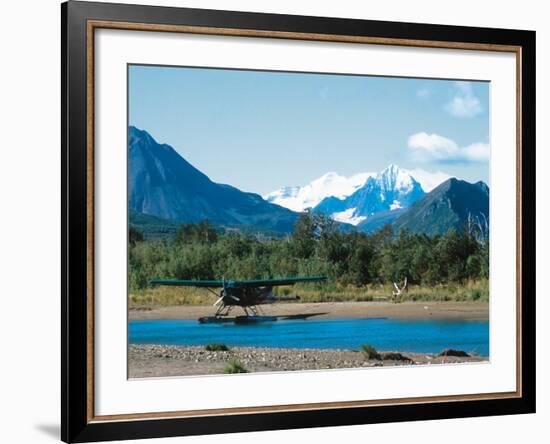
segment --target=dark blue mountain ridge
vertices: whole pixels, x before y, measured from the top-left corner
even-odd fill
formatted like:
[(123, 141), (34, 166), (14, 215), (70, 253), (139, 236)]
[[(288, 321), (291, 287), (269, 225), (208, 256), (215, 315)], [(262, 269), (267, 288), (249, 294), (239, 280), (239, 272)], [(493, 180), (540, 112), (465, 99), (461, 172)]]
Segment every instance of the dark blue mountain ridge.
[(489, 224), (489, 186), (482, 181), (471, 183), (455, 178), (450, 178), (441, 184), (415, 203), (405, 212), (391, 223), (396, 234), (403, 229), (419, 233), (424, 233), (431, 236), (445, 233), (452, 228), (459, 230), (466, 226), (469, 218), (475, 221), (485, 221)]
[(215, 183), (188, 162), (169, 145), (157, 143), (147, 131), (130, 126), (128, 148), (128, 178), (129, 208), (138, 212), (169, 220), (184, 222), (198, 222), (206, 219), (215, 224), (236, 225), (253, 225), (267, 228), (282, 232), (290, 232), (299, 214), (277, 205), (267, 202), (258, 194), (245, 192), (229, 185)]

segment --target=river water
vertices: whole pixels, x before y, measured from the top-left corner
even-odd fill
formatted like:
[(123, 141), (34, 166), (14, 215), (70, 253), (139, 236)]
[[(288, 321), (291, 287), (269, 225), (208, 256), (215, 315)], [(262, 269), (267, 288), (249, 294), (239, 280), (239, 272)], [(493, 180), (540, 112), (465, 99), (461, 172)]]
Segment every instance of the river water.
[(232, 323), (212, 324), (202, 324), (195, 320), (135, 320), (129, 322), (129, 343), (134, 344), (194, 345), (205, 345), (209, 343), (223, 343), (229, 346), (238, 346), (333, 349), (358, 349), (364, 344), (373, 345), (377, 350), (389, 351), (437, 353), (446, 348), (457, 349), (484, 356), (489, 356), (489, 325), (487, 321), (425, 320), (405, 320), (382, 318), (360, 319), (330, 319), (278, 320), (274, 322), (241, 325)]

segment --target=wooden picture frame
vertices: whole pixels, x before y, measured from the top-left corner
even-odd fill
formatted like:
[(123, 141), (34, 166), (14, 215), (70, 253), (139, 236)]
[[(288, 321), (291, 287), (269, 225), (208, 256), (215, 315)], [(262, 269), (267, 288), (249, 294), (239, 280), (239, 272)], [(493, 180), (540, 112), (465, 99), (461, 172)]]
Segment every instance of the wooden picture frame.
[[(61, 433), (64, 442), (82, 442), (329, 426), (527, 413), (535, 412), (535, 32), (480, 28), (237, 12), (70, 1), (62, 5), (62, 263), (62, 392)], [(516, 113), (517, 217), (516, 258), (517, 286), (515, 290), (517, 306), (516, 330), (517, 334), (516, 391), (511, 392), (304, 404), (212, 409), (155, 413), (140, 412), (130, 415), (95, 416), (94, 410), (94, 130), (94, 31), (105, 28), (145, 32), (152, 31), (333, 42), (514, 53), (516, 57)]]

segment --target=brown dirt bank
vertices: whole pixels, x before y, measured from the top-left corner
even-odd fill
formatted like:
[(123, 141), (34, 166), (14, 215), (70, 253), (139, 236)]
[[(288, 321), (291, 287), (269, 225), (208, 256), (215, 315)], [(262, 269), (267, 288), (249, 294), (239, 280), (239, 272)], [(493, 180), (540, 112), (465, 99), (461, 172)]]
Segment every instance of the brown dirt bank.
[[(306, 315), (321, 319), (389, 317), (388, 318), (414, 319), (419, 318), (476, 320), (489, 320), (489, 305), (485, 302), (406, 302), (397, 304), (385, 302), (323, 302), (321, 303), (278, 303), (260, 306), (263, 314), (273, 316), (286, 317), (296, 315)], [(129, 309), (129, 320), (152, 319), (197, 319), (203, 316), (212, 316), (216, 308), (209, 306), (180, 305), (176, 306), (152, 308), (148, 307)], [(243, 315), (242, 310), (236, 306), (231, 315)]]
[(386, 366), (442, 364), (455, 363), (478, 362), (487, 361), (487, 357), (475, 356), (466, 357), (438, 356), (434, 354), (414, 353), (401, 353), (412, 361), (388, 360), (366, 360), (361, 352), (352, 350), (331, 350), (233, 347), (228, 351), (208, 352), (204, 347), (194, 346), (136, 345), (129, 345), (129, 377), (134, 378), (223, 374), (225, 368), (231, 360), (237, 359), (249, 372), (258, 372), (333, 369), (342, 368), (360, 368)]

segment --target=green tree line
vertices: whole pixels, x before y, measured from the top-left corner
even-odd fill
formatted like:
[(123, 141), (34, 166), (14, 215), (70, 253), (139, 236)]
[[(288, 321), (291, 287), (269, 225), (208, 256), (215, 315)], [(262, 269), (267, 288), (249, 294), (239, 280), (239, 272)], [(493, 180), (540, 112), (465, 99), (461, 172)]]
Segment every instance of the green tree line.
[(182, 224), (173, 240), (144, 240), (143, 236), (134, 226), (129, 229), (129, 285), (131, 291), (145, 289), (152, 278), (181, 279), (247, 279), (279, 277), (325, 275), (332, 282), (344, 285), (363, 286), (369, 284), (384, 284), (403, 280), (406, 276), (410, 284), (429, 285), (459, 283), (469, 280), (488, 278), (489, 260), (488, 241), (481, 242), (465, 230), (449, 230), (446, 234), (433, 237), (402, 231), (395, 235), (389, 225), (370, 235), (356, 231), (342, 231), (333, 220), (320, 214), (304, 213), (297, 221), (292, 234), (283, 239), (271, 239), (259, 238), (249, 234), (219, 234), (213, 226), (206, 221), (196, 224)]

